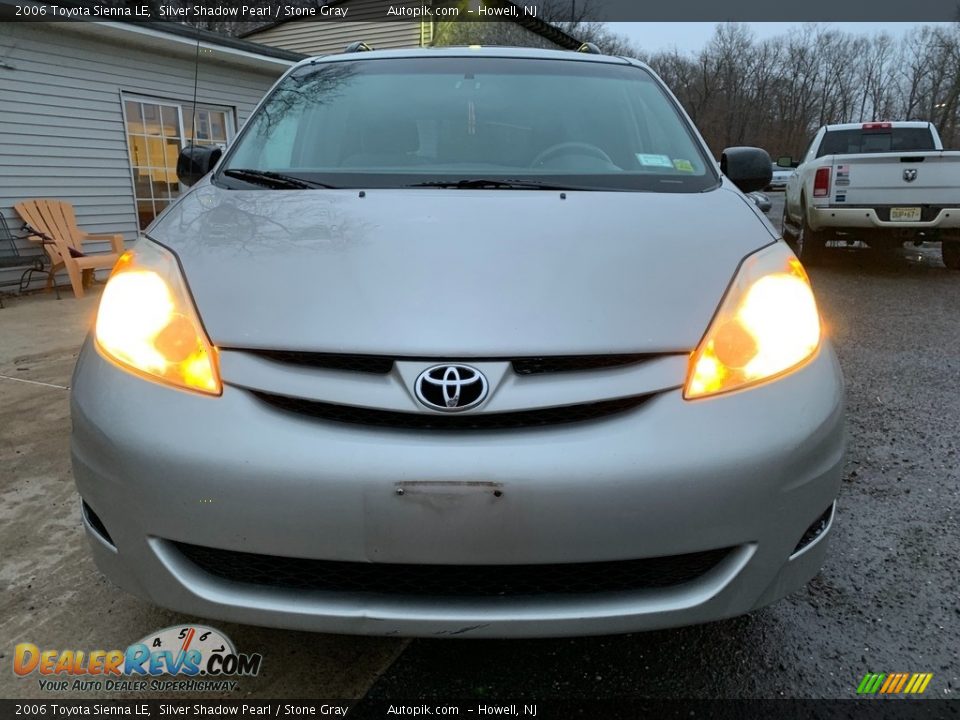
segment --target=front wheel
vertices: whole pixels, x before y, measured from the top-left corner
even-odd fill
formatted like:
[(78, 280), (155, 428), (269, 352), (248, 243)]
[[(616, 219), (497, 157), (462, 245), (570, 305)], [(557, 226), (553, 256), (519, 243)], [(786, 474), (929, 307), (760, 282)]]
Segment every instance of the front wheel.
[(960, 239), (955, 240), (945, 240), (941, 242), (941, 254), (944, 265), (948, 268), (954, 270), (960, 270)]

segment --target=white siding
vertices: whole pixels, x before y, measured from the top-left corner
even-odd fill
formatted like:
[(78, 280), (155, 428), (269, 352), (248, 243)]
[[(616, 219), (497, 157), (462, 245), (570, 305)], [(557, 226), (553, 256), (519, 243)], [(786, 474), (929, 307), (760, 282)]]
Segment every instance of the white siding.
[[(339, 54), (352, 42), (361, 40), (376, 49), (399, 49), (432, 46), (476, 44), (493, 45), (508, 45), (554, 49), (561, 48), (575, 49), (580, 44), (571, 37), (564, 35), (554, 28), (533, 18), (487, 22), (449, 21), (424, 22), (401, 19), (384, 21), (384, 0), (341, 0), (332, 4), (349, 12), (344, 20), (303, 19), (286, 21), (245, 36), (247, 40), (309, 55)], [(431, 5), (431, 0), (395, 0), (389, 4), (393, 7), (419, 8)], [(540, 26), (538, 31), (526, 25)]]
[(323, 55), (340, 53), (352, 42), (361, 40), (376, 49), (399, 49), (420, 47), (421, 25), (416, 21), (366, 21), (320, 22), (304, 20), (286, 23), (246, 37), (250, 41), (311, 55)]
[(448, 21), (435, 23), (433, 27), (433, 44), (437, 46), (452, 46), (477, 44), (482, 45), (529, 47), (547, 49), (562, 49), (566, 46), (558, 44), (544, 36), (517, 22), (509, 21), (478, 22)]
[[(70, 23), (0, 23), (0, 208), (15, 233), (22, 223), (11, 207), (20, 200), (39, 197), (63, 199), (74, 203), (81, 228), (90, 232), (121, 232), (130, 241), (138, 232), (131, 173), (123, 120), (121, 92), (189, 103), (193, 102), (194, 63), (190, 53), (141, 44), (137, 46), (118, 44), (114, 36), (107, 42), (87, 26), (82, 32), (73, 31)], [(198, 102), (233, 107), (238, 129), (284, 68), (260, 69), (205, 60), (202, 53), (198, 82)], [(10, 273), (0, 276), (0, 281), (11, 279)]]
[[(417, 20), (372, 21), (372, 18), (383, 18), (384, 5), (382, 0), (346, 0), (336, 5), (349, 10), (345, 20), (294, 20), (282, 23), (245, 37), (246, 40), (311, 55), (322, 55), (340, 53), (352, 42), (361, 40), (377, 49), (415, 48), (421, 46), (421, 23)], [(417, 7), (430, 4), (428, 0), (399, 0), (391, 5)]]

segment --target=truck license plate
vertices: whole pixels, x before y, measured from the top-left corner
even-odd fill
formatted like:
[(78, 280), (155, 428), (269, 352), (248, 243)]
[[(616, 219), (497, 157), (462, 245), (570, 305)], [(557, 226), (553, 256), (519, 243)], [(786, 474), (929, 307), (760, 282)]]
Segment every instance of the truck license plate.
[(913, 222), (920, 221), (921, 217), (921, 207), (892, 207), (890, 213), (890, 222)]

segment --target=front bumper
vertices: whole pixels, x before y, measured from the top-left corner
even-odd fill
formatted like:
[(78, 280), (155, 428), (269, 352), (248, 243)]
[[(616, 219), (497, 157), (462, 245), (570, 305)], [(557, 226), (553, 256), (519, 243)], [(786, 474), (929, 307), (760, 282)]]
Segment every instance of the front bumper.
[[(211, 398), (166, 388), (126, 373), (101, 357), (89, 341), (81, 354), (74, 377), (72, 454), (77, 490), (102, 523), (99, 531), (83, 516), (97, 564), (118, 586), (162, 606), (196, 615), (242, 623), (338, 633), (507, 637), (605, 634), (698, 623), (736, 615), (776, 600), (807, 582), (822, 566), (830, 525), (799, 552), (796, 547), (810, 525), (831, 506), (838, 491), (844, 451), (842, 383), (836, 357), (827, 343), (803, 369), (760, 387), (707, 400), (684, 402), (679, 389), (661, 393), (636, 410), (601, 420), (541, 429), (444, 433), (376, 429), (305, 418), (265, 406), (247, 392), (226, 384), (222, 398)], [(442, 565), (552, 564), (630, 560), (731, 548), (724, 560), (704, 574), (680, 585), (632, 591), (505, 597), (442, 597), (301, 590), (237, 582), (206, 572), (177, 550), (177, 543), (262, 555), (342, 561)]]

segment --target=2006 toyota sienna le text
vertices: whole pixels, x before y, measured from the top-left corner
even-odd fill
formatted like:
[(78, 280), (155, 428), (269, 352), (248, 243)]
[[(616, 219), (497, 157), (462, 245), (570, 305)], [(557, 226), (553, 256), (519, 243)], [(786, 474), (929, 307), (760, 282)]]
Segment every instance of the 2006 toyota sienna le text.
[(844, 453), (842, 377), (803, 267), (743, 193), (769, 184), (770, 156), (755, 148), (730, 148), (718, 165), (672, 94), (639, 62), (584, 52), (457, 48), (437, 50), (353, 52), (301, 62), (279, 80), (229, 149), (189, 148), (181, 155), (180, 178), (193, 186), (160, 216), (118, 263), (104, 289), (96, 321), (74, 371), (72, 456), (84, 522), (99, 568), (122, 588), (164, 607), (210, 618), (271, 626), (346, 633), (512, 637), (615, 633), (710, 621), (750, 611), (803, 586), (824, 562)]

